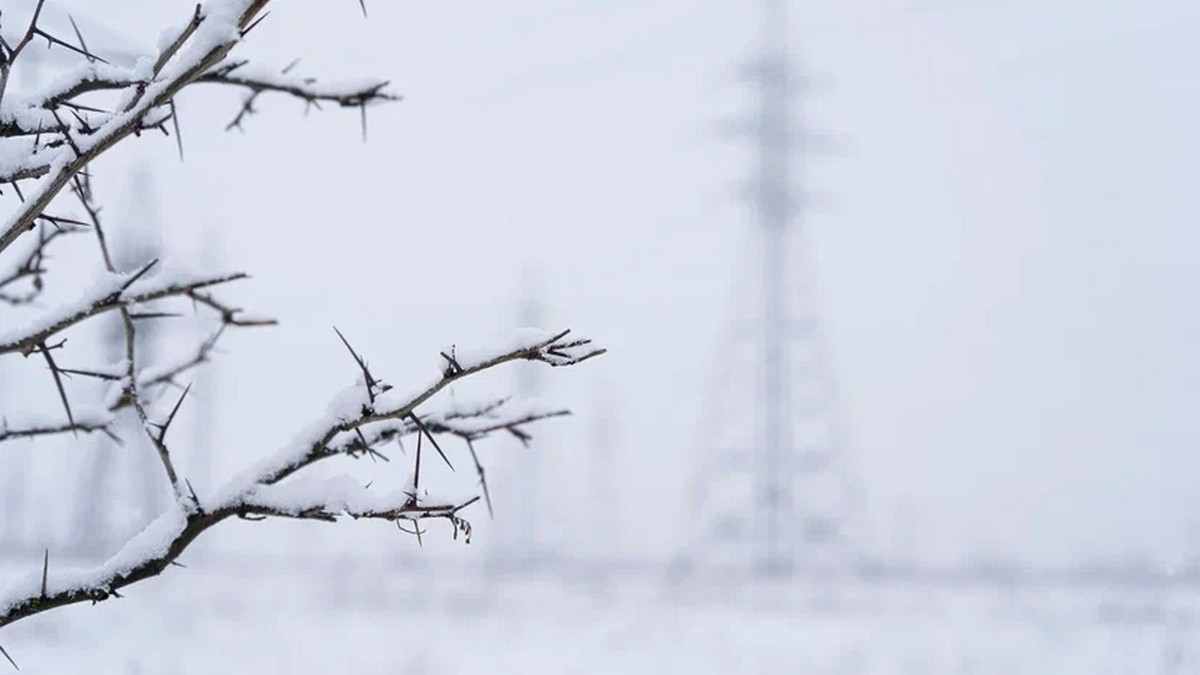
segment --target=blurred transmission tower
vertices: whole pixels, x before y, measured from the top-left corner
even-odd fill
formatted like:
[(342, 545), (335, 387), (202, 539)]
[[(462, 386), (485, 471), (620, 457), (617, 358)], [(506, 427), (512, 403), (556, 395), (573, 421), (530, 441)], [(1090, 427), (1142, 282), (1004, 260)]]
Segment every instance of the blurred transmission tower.
[(747, 331), (739, 331), (718, 357), (726, 371), (712, 391), (722, 401), (707, 418), (713, 429), (702, 439), (707, 446), (707, 463), (693, 488), (692, 520), (699, 527), (680, 564), (683, 570), (707, 568), (774, 578), (816, 570), (835, 571), (846, 569), (849, 551), (844, 524), (849, 506), (840, 428), (835, 416), (834, 393), (815, 318), (815, 312), (802, 256), (789, 256), (790, 235), (798, 229), (800, 200), (794, 185), (794, 166), (806, 139), (796, 125), (799, 78), (789, 59), (786, 0), (764, 0), (762, 53), (750, 71), (758, 87), (758, 109), (749, 129), (754, 139), (756, 168), (751, 195), (761, 245), (758, 301), (737, 305), (754, 307)]
[[(489, 563), (493, 571), (522, 574), (540, 571), (552, 562), (545, 535), (546, 519), (543, 512), (543, 468), (538, 453), (533, 452), (522, 442), (510, 467), (504, 467), (512, 472), (502, 483), (507, 486), (498, 490), (496, 511), (505, 515), (496, 518), (495, 538)], [(516, 368), (515, 392), (522, 405), (534, 401), (543, 393), (544, 384), (541, 371), (535, 364), (523, 363)], [(540, 327), (544, 318), (544, 308), (537, 285), (531, 278), (527, 278), (522, 298), (518, 308), (519, 322), (522, 327)]]
[[(114, 530), (122, 515), (115, 508), (111, 499), (98, 498), (93, 501), (90, 497), (130, 494), (130, 488), (145, 496), (150, 476), (143, 479), (141, 489), (130, 485), (112, 485), (119, 467), (113, 465), (123, 457), (106, 437), (98, 443), (97, 452), (84, 455), (81, 479), (81, 499), (75, 504), (68, 532), (67, 553), (98, 557), (110, 555), (127, 536)], [(44, 532), (54, 527), (30, 525), (32, 516), (41, 515), (51, 522), (64, 514), (48, 513), (38, 499), (39, 466), (45, 462), (30, 452), (13, 453), (2, 472), (4, 480), (0, 490), (0, 555), (39, 552), (54, 544), (54, 537)], [(69, 34), (68, 20), (77, 33), (93, 38), (100, 37), (101, 51), (110, 62), (132, 63), (139, 51), (128, 48), (129, 41), (83, 16), (72, 18), (60, 7), (48, 7), (43, 17), (56, 22), (55, 34)], [(20, 89), (29, 91), (52, 79), (55, 72), (76, 66), (83, 61), (79, 53), (68, 49), (50, 48), (25, 51), (15, 72)], [(110, 360), (119, 361), (124, 355), (124, 331), (113, 325), (105, 334)], [(138, 517), (145, 520), (154, 515), (152, 497), (140, 500)], [(13, 381), (0, 374), (0, 384), (7, 385), (7, 391), (0, 391), (0, 395), (14, 395)], [(137, 254), (153, 255), (154, 251), (147, 250)], [(146, 186), (142, 195), (150, 195), (151, 191)]]
[[(102, 434), (96, 435), (96, 449), (82, 460), (83, 467), (69, 549), (80, 555), (91, 558), (102, 558), (114, 554), (118, 546), (149, 524), (166, 504), (166, 496), (156, 465), (155, 456), (140, 422), (130, 407), (119, 412), (116, 433), (125, 442), (119, 446)], [(128, 204), (125, 218), (118, 224), (126, 229), (115, 228), (115, 265), (122, 273), (138, 270), (159, 257), (161, 246), (157, 234), (157, 205), (150, 171), (143, 165), (130, 171), (127, 184)], [(137, 327), (135, 353), (139, 364), (154, 363), (163, 336), (158, 321), (141, 321)], [(126, 352), (126, 332), (120, 320), (110, 316), (103, 331), (104, 357), (109, 364), (122, 362)]]

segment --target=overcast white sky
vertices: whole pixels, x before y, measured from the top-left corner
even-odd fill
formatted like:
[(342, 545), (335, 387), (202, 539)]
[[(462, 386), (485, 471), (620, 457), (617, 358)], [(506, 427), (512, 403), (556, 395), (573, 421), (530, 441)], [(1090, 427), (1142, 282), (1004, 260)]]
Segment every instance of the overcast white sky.
[[(181, 100), (187, 163), (179, 165), (172, 141), (151, 138), (97, 166), (110, 190), (136, 161), (151, 162), (169, 246), (187, 257), (216, 241), (229, 265), (255, 274), (232, 297), (283, 322), (279, 329), (233, 336), (221, 368), (221, 467), (228, 472), (284, 442), (354, 374), (329, 326), (336, 323), (392, 382), (427, 376), (446, 343), (480, 344), (518, 323), (516, 304), (529, 275), (544, 289), (548, 328), (572, 327), (610, 346), (610, 355), (579, 370), (549, 373), (553, 395), (580, 411), (578, 419), (554, 423), (539, 443), (562, 541), (578, 542), (589, 508), (589, 415), (602, 391), (612, 392), (619, 429), (618, 491), (626, 552), (661, 555), (677, 544), (645, 509), (679, 518), (685, 482), (697, 467), (696, 428), (719, 355), (718, 327), (748, 298), (733, 293), (735, 272), (753, 265), (752, 221), (736, 195), (750, 168), (746, 148), (718, 132), (753, 100), (737, 69), (752, 55), (757, 27), (754, 3), (717, 0), (626, 2), (372, 2), (365, 22), (349, 0), (277, 0), (243, 53), (326, 76), (377, 75), (391, 79), (405, 102), (371, 111), (369, 143), (359, 143), (357, 112), (333, 111), (305, 116), (291, 100), (265, 100), (242, 137), (220, 131), (239, 103), (231, 92), (198, 88)], [(1193, 488), (1200, 476), (1194, 408), (1200, 398), (1195, 213), (1200, 5), (1182, 0), (1091, 2), (859, 1), (793, 3), (793, 52), (812, 79), (804, 100), (807, 123), (834, 138), (835, 153), (806, 161), (804, 181), (815, 206), (798, 231), (796, 260), (810, 265), (875, 544), (942, 558), (990, 552), (1046, 561), (1135, 553), (1169, 563), (1200, 552)], [(101, 7), (106, 25), (147, 42), (188, 14), (189, 2), (107, 3), (71, 3)]]

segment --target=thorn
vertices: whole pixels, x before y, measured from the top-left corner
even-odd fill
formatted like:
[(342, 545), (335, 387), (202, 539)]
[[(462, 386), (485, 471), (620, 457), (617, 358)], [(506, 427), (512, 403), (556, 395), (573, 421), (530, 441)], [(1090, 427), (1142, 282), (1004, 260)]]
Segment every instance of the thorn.
[(417, 496), (419, 492), (419, 484), (421, 463), (422, 435), (418, 434), (414, 467), (413, 486), (413, 493), (410, 498), (413, 504), (417, 504)]
[(506, 431), (520, 441), (524, 447), (529, 448), (532, 438), (530, 434), (514, 426), (505, 427)]
[(179, 398), (169, 415), (166, 421), (160, 427), (161, 431), (158, 440), (160, 444), (164, 439), (168, 429), (190, 390), (191, 385), (193, 384), (189, 383)]
[(476, 468), (490, 518), (494, 519), (494, 512), (489, 490), (485, 475), (485, 471), (478, 458), (473, 442), (470, 438), (464, 438)]
[(183, 480), (189, 491), (190, 496), (194, 504), (198, 509), (202, 510), (201, 508), (200, 501), (192, 485), (188, 479)]
[(176, 105), (174, 99), (170, 99), (170, 103), (171, 117), (176, 139), (179, 157), (181, 162), (184, 162), (184, 151), (181, 132), (179, 122)]
[(414, 422), (422, 434), (423, 433), (429, 439), (445, 463), (452, 471), (456, 471), (436, 440), (428, 430), (420, 419), (414, 413), (410, 413), (409, 416)]
[(369, 443), (362, 432), (361, 429), (356, 427), (354, 430), (357, 437), (362, 444), (365, 452), (370, 456), (374, 463), (375, 458)]
[(452, 347), (449, 355), (444, 352), (440, 352), (440, 354), (447, 362), (447, 368), (445, 374), (448, 376), (454, 376), (462, 373), (463, 369), (461, 365), (457, 360), (454, 347)]
[[(72, 15), (68, 15), (68, 18), (79, 42), (83, 51), (85, 52), (89, 52), (85, 41)], [(87, 56), (89, 62), (93, 62), (97, 59), (89, 53)]]
[(256, 19), (247, 27), (241, 31), (241, 36), (244, 37), (268, 16), (270, 15), (269, 9)]
[(369, 401), (373, 404), (375, 400), (375, 391), (376, 382), (370, 373), (364, 360), (358, 355), (338, 329), (334, 326), (333, 328), (356, 362), (362, 370), (369, 397)]
[(5, 649), (0, 645), (0, 652), (8, 661), (12, 665), (14, 669), (19, 671), (20, 669), (19, 667)]
[[(74, 427), (75, 423), (59, 370), (54, 361), (49, 349), (43, 341), (39, 346), (42, 353), (51, 371), (62, 402), (66, 411), (69, 423)], [(72, 429), (73, 434), (78, 437), (78, 429)]]
[(154, 259), (144, 266), (121, 286), (121, 290), (122, 292), (126, 290), (143, 276), (159, 262), (159, 259)]

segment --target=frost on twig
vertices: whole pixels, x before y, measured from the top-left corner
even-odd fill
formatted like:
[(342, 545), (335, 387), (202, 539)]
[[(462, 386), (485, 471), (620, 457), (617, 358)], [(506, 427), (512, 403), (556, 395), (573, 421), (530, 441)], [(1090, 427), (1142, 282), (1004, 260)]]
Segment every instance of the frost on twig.
[[(335, 396), (328, 409), (287, 444), (210, 495), (198, 495), (176, 465), (170, 446), (172, 424), (188, 401), (187, 375), (211, 362), (218, 341), (232, 329), (273, 325), (273, 320), (251, 316), (223, 296), (245, 273), (196, 272), (153, 260), (131, 271), (114, 266), (107, 230), (92, 183), (93, 162), (117, 145), (151, 131), (179, 137), (180, 95), (195, 84), (210, 84), (241, 91), (243, 101), (227, 128), (241, 128), (261, 95), (280, 95), (303, 102), (305, 109), (327, 106), (359, 109), (364, 127), (367, 106), (399, 99), (382, 79), (327, 82), (298, 74), (295, 62), (283, 68), (263, 67), (230, 55), (264, 17), (269, 0), (209, 0), (198, 5), (160, 39), (157, 50), (123, 64), (104, 59), (104, 45), (89, 44), (72, 20), (70, 33), (42, 25), (44, 0), (35, 0), (32, 12), (18, 17), (6, 4), (0, 10), (0, 355), (33, 359), (44, 366), (61, 405), (33, 416), (0, 414), (0, 449), (24, 452), (16, 442), (99, 433), (120, 442), (114, 431), (119, 415), (133, 416), (156, 453), (174, 497), (168, 509), (103, 565), (82, 573), (54, 571), (47, 551), (40, 572), (0, 594), (0, 627), (58, 607), (119, 597), (122, 588), (165, 572), (200, 534), (225, 521), (285, 518), (329, 521), (344, 518), (384, 520), (420, 539), (430, 521), (447, 521), (454, 537), (472, 534), (463, 511), (482, 499), (491, 512), (490, 491), (475, 443), (499, 432), (529, 443), (533, 423), (569, 414), (566, 410), (522, 407), (504, 399), (437, 409), (430, 400), (454, 383), (513, 361), (534, 361), (554, 367), (573, 366), (605, 352), (573, 334), (524, 332), (503, 348), (473, 353), (453, 348), (436, 355), (437, 376), (413, 390), (387, 384), (339, 330), (337, 336), (353, 360), (357, 383)], [(316, 479), (304, 471), (317, 464), (359, 460), (390, 461), (388, 446), (406, 439), (413, 445), (410, 479), (400, 490), (388, 491), (347, 478)], [(190, 310), (213, 319), (211, 332), (181, 356), (151, 361), (138, 347), (139, 326), (169, 320)], [(93, 238), (101, 272), (65, 294), (73, 300), (47, 303), (49, 281), (61, 279), (55, 264), (62, 240)], [(17, 90), (12, 75), (31, 45), (42, 43), (72, 56), (76, 62), (42, 85)], [(117, 363), (83, 361), (91, 352), (74, 348), (82, 327), (105, 315), (120, 321), (124, 350)], [(432, 496), (424, 465), (430, 461), (474, 468), (481, 494), (449, 498)], [(74, 382), (101, 382), (106, 393), (89, 401)]]

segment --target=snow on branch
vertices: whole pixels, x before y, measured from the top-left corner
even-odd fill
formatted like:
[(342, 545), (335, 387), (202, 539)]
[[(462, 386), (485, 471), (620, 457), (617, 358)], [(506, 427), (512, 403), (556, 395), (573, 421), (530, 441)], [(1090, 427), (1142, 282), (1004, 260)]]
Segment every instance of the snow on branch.
[(81, 413), (76, 411), (72, 422), (52, 421), (40, 421), (24, 420), (24, 426), (11, 426), (7, 420), (0, 420), (0, 442), (22, 439), (31, 439), (42, 436), (69, 433), (102, 433), (115, 441), (118, 440), (111, 428), (113, 417), (109, 412), (101, 408)]
[(226, 126), (226, 130), (242, 129), (245, 118), (255, 113), (254, 103), (261, 94), (271, 92), (287, 94), (305, 102), (305, 112), (312, 108), (321, 109), (321, 103), (334, 103), (342, 107), (358, 107), (362, 112), (364, 138), (366, 133), (365, 110), (368, 105), (383, 101), (394, 101), (400, 99), (386, 91), (388, 81), (365, 80), (346, 82), (324, 83), (313, 77), (301, 77), (290, 74), (298, 62), (294, 61), (278, 71), (249, 65), (245, 60), (227, 64), (198, 78), (197, 82), (219, 84), (242, 87), (249, 91), (236, 115)]
[[(371, 425), (409, 420), (417, 430), (421, 427), (420, 418), (413, 414), (418, 407), (455, 382), (506, 363), (524, 360), (541, 362), (556, 366), (573, 365), (605, 353), (603, 349), (591, 347), (591, 340), (568, 340), (569, 330), (543, 338), (533, 338), (465, 365), (452, 358), (441, 355), (450, 362), (439, 378), (421, 389), (402, 395), (389, 385), (375, 378), (355, 352), (350, 351), (364, 373), (360, 384), (345, 391), (332, 403), (325, 419), (311, 427), (287, 448), (264, 462), (242, 478), (242, 489), (246, 490), (257, 484), (275, 484), (314, 462), (340, 454), (336, 448), (336, 440), (343, 434), (360, 432)], [(564, 414), (558, 410), (539, 414), (521, 416), (531, 422)], [(236, 500), (238, 494), (225, 492), (224, 500)], [(574, 350), (574, 354), (567, 354), (564, 349)], [(381, 436), (376, 442), (388, 440)], [(519, 417), (508, 421), (514, 424)], [(504, 427), (500, 424), (493, 431)]]
[[(247, 274), (198, 272), (148, 260), (133, 272), (114, 265), (101, 208), (92, 187), (93, 161), (117, 145), (152, 129), (179, 138), (177, 94), (195, 83), (223, 85), (243, 92), (242, 106), (228, 127), (240, 128), (260, 95), (279, 94), (318, 108), (327, 105), (360, 109), (364, 132), (366, 107), (398, 99), (381, 79), (323, 81), (293, 73), (296, 63), (277, 70), (229, 57), (263, 17), (268, 0), (207, 0), (165, 33), (154, 52), (125, 65), (107, 62), (78, 32), (69, 40), (40, 24), (45, 0), (37, 0), (33, 11), (12, 31), (12, 11), (0, 11), (0, 194), (4, 215), (0, 221), (0, 357), (24, 356), (44, 362), (62, 407), (19, 416), (0, 413), (0, 444), (99, 433), (119, 442), (116, 421), (125, 415), (152, 446), (174, 497), (168, 509), (103, 565), (80, 573), (53, 569), (48, 551), (40, 572), (0, 594), (0, 627), (52, 609), (120, 596), (120, 589), (163, 573), (203, 532), (225, 521), (291, 518), (329, 521), (344, 518), (384, 520), (421, 539), (428, 521), (447, 521), (455, 538), (472, 534), (462, 512), (482, 499), (491, 513), (490, 492), (475, 444), (498, 432), (529, 442), (533, 423), (569, 414), (565, 409), (518, 406), (506, 400), (431, 410), (425, 404), (456, 382), (511, 362), (532, 361), (555, 367), (573, 366), (605, 352), (569, 332), (522, 332), (502, 348), (469, 353), (452, 347), (437, 355), (438, 375), (418, 388), (402, 390), (380, 379), (340, 331), (337, 336), (353, 360), (358, 382), (334, 397), (328, 409), (278, 452), (267, 457), (211, 495), (198, 495), (174, 463), (170, 431), (190, 391), (183, 377), (210, 362), (216, 346), (229, 329), (273, 325), (273, 320), (252, 316), (216, 294)], [(303, 472), (315, 464), (364, 459), (389, 462), (387, 445), (406, 441), (414, 448), (410, 478), (402, 489), (389, 492), (345, 478), (319, 480)], [(215, 319), (208, 335), (183, 354), (151, 361), (138, 342), (140, 326), (177, 317), (182, 306)], [(49, 279), (57, 277), (50, 263), (60, 240), (90, 233), (103, 272), (90, 277), (61, 304), (46, 303)], [(10, 86), (14, 67), (32, 43), (69, 51), (78, 62), (44, 84), (19, 91)], [(119, 321), (123, 352), (116, 362), (82, 363), (73, 345), (78, 327), (105, 316)], [(464, 449), (475, 469), (481, 494), (434, 498), (421, 476), (424, 463), (440, 460), (452, 468)], [(102, 385), (88, 402), (72, 382), (77, 378)]]
[(138, 284), (141, 277), (153, 267), (153, 263), (133, 274), (112, 274), (99, 279), (96, 284), (79, 298), (45, 313), (22, 326), (0, 330), (0, 355), (11, 353), (30, 354), (55, 335), (81, 322), (112, 310), (131, 307), (171, 297), (191, 297), (198, 290), (246, 278), (244, 273), (174, 278), (156, 278)]
[(83, 232), (87, 229), (80, 223), (63, 219), (53, 219), (59, 222), (41, 224), (38, 228), (38, 237), (26, 251), (12, 256), (8, 269), (0, 269), (0, 304), (19, 306), (32, 304), (40, 297), (45, 287), (45, 278), (48, 271), (46, 264), (52, 244), (67, 235)]
[[(235, 517), (252, 520), (274, 517), (332, 521), (341, 516), (387, 520), (402, 530), (421, 536), (418, 521), (437, 519), (449, 521), (454, 535), (470, 536), (470, 525), (459, 513), (480, 499), (479, 495), (456, 500), (431, 498), (420, 482), (424, 442), (434, 443), (434, 434), (452, 434), (474, 441), (496, 431), (520, 428), (537, 421), (566, 414), (562, 411), (521, 411), (508, 417), (499, 403), (431, 415), (421, 422), (417, 408), (454, 382), (512, 361), (529, 360), (556, 366), (574, 365), (604, 353), (585, 339), (567, 339), (569, 330), (533, 341), (527, 341), (474, 362), (447, 369), (437, 381), (409, 396), (396, 396), (393, 389), (370, 374), (334, 399), (325, 415), (274, 456), (231, 481), (210, 501), (191, 494), (181, 499), (111, 559), (95, 570), (49, 577), (44, 570), (40, 584), (34, 576), (0, 596), (0, 627), (48, 610), (82, 602), (95, 602), (119, 596), (122, 588), (165, 572), (198, 536), (215, 525)], [(296, 475), (302, 470), (329, 458), (377, 456), (381, 445), (405, 435), (416, 435), (412, 477), (403, 490), (391, 493), (376, 492), (345, 477), (321, 481)], [(359, 444), (335, 442), (349, 432), (355, 435)], [(411, 523), (414, 530), (405, 530), (403, 523)], [(471, 424), (469, 420), (483, 420), (487, 423)]]
[[(22, 204), (0, 227), (0, 253), (7, 249), (42, 216), (61, 190), (88, 164), (122, 140), (151, 128), (168, 132), (167, 122), (175, 123), (176, 96), (187, 86), (201, 81), (249, 89), (251, 93), (235, 121), (252, 111), (252, 99), (262, 92), (274, 92), (296, 97), (313, 106), (326, 101), (364, 109), (371, 104), (397, 98), (386, 90), (387, 83), (376, 80), (324, 84), (313, 78), (303, 78), (251, 66), (245, 61), (228, 61), (229, 52), (252, 30), (269, 0), (213, 0), (197, 5), (188, 22), (168, 33), (157, 55), (149, 55), (130, 67), (112, 66), (83, 46), (78, 47), (43, 30), (38, 23), (44, 0), (40, 0), (28, 29), (18, 43), (11, 46), (0, 37), (0, 185), (9, 184), (17, 190), (19, 181), (37, 179), (33, 187), (22, 199)], [(42, 37), (53, 47), (69, 49), (88, 61), (45, 89), (10, 96), (7, 91), (11, 69), (33, 38)], [(81, 102), (82, 97), (103, 92), (110, 94), (101, 105)]]

